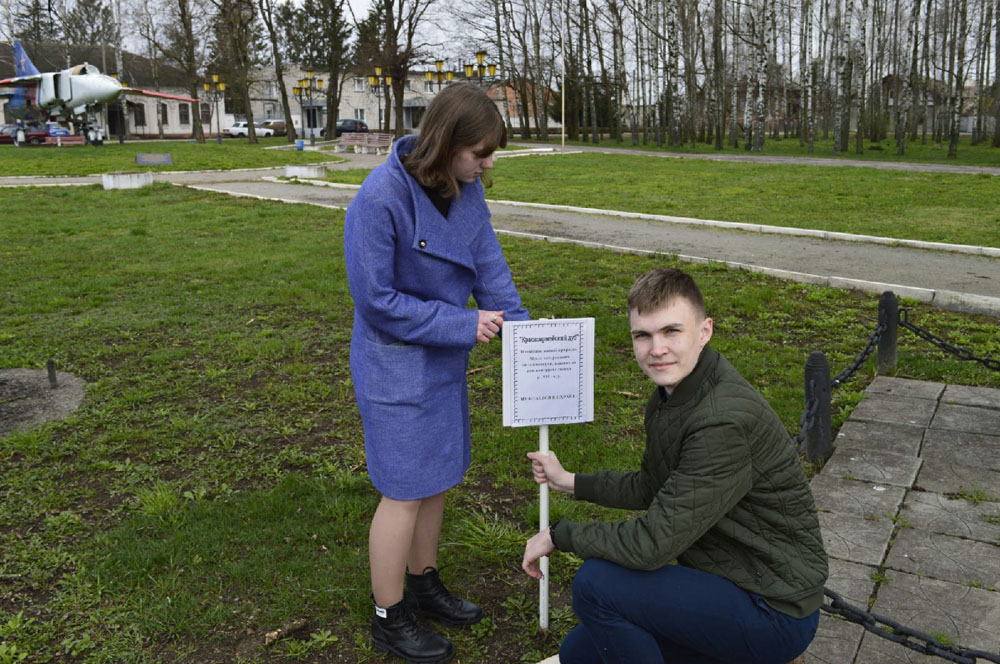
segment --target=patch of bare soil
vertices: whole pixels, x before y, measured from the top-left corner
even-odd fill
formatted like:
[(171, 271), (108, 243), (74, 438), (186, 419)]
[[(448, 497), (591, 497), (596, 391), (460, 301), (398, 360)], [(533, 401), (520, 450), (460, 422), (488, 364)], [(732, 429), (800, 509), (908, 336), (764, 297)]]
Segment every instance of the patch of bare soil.
[(0, 437), (4, 437), (14, 432), (32, 428), (47, 422), (65, 418), (78, 408), (83, 401), (85, 381), (71, 374), (63, 372), (55, 372), (55, 388), (51, 385), (47, 371), (20, 368), (0, 370)]

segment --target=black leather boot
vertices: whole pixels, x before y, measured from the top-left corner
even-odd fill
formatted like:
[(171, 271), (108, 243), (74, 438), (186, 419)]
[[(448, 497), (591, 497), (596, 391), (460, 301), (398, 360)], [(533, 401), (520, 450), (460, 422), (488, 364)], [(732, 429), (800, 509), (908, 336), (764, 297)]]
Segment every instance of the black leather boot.
[(406, 573), (406, 589), (411, 596), (404, 597), (404, 601), (415, 603), (415, 610), (425, 616), (446, 625), (457, 626), (471, 625), (480, 622), (484, 616), (482, 609), (476, 604), (459, 598), (448, 591), (440, 579), (437, 570), (428, 566), (421, 575)]
[(384, 609), (376, 605), (376, 614), (373, 618), (371, 628), (372, 640), (375, 650), (380, 653), (389, 652), (405, 659), (407, 664), (442, 664), (451, 660), (455, 653), (453, 645), (440, 635), (420, 625), (407, 604), (402, 601), (392, 606)]

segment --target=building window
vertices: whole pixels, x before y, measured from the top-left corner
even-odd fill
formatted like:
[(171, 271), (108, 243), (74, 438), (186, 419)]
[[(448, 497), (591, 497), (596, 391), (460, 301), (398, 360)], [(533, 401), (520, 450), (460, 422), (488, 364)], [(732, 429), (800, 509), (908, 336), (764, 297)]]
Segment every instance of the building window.
[(434, 91), (434, 82), (432, 81), (424, 81), (424, 92), (429, 93), (433, 93)]
[(354, 119), (358, 120), (365, 121), (365, 108), (355, 108), (354, 111)]
[(190, 107), (188, 103), (181, 103), (179, 106), (179, 121), (181, 125), (190, 125)]
[(159, 104), (160, 118), (160, 124), (165, 125), (169, 124), (168, 116), (168, 112), (167, 105), (164, 103)]
[(145, 105), (140, 103), (135, 103), (133, 108), (134, 122), (137, 127), (143, 127), (146, 125), (145, 112)]
[(356, 77), (353, 79), (354, 85), (354, 92), (365, 92), (365, 79), (360, 77)]
[(200, 103), (200, 116), (202, 124), (210, 124), (211, 120), (211, 106), (206, 103)]

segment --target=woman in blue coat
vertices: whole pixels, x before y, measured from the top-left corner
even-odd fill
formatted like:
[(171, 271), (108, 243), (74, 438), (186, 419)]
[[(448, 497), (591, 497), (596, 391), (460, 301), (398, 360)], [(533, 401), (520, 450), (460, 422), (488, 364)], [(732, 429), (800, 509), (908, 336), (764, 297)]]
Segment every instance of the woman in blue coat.
[[(351, 347), (351, 370), (363, 425), (368, 473), (382, 497), (370, 526), (369, 551), (375, 616), (371, 624), (374, 647), (414, 662), (445, 662), (455, 654), (449, 641), (415, 621), (416, 612), (450, 625), (471, 625), (483, 619), (481, 608), (450, 593), (438, 579), (436, 558), (447, 489), (460, 483), (470, 462), (470, 428), (466, 374), (470, 351), (477, 341), (487, 343), (499, 332), (504, 320), (528, 319), (491, 224), (480, 177), (493, 166), (493, 151), (506, 145), (506, 129), (496, 105), (476, 85), (454, 84), (438, 93), (426, 110), (419, 135), (400, 138), (386, 163), (374, 169), (347, 210), (345, 230), (345, 255), (355, 314)], [(479, 309), (467, 308), (470, 295)]]

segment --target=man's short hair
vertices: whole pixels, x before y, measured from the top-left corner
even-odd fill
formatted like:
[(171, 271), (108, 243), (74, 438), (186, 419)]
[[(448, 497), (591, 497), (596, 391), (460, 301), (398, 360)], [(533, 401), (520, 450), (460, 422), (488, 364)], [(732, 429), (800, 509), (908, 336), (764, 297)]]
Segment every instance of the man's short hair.
[(628, 312), (635, 311), (639, 314), (645, 314), (665, 306), (674, 299), (679, 297), (687, 300), (695, 309), (696, 313), (703, 319), (706, 314), (702, 293), (691, 276), (681, 270), (673, 268), (662, 268), (649, 271), (638, 278), (630, 290), (628, 297)]

